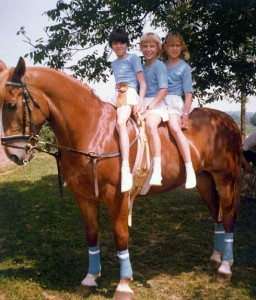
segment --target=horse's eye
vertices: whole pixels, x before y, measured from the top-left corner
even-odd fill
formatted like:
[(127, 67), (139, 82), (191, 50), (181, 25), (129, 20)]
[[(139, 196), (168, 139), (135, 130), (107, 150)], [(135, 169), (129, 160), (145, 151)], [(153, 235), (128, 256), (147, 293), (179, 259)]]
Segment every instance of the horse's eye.
[(8, 103), (7, 106), (9, 110), (16, 110), (17, 106), (17, 104), (15, 103)]

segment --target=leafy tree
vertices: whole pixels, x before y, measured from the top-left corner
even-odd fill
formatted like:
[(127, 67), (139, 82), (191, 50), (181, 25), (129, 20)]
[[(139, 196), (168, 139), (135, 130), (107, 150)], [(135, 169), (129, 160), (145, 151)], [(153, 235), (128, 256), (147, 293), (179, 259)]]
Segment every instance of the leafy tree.
[[(241, 102), (241, 129), (244, 136), (246, 122), (245, 111), (247, 96), (255, 94), (256, 80), (256, 71), (256, 0), (174, 0), (170, 1), (164, 0), (155, 1), (151, 0), (129, 0), (123, 1), (101, 0), (72, 0), (69, 4), (59, 0), (55, 8), (45, 13), (55, 23), (45, 28), (49, 40), (38, 39), (34, 44), (27, 36), (23, 27), (19, 32), (27, 38), (27, 42), (34, 46), (34, 50), (29, 54), (36, 64), (45, 61), (47, 65), (60, 69), (69, 68), (78, 77), (99, 81), (101, 79), (106, 82), (108, 78), (109, 65), (107, 61), (111, 51), (107, 45), (107, 38), (115, 25), (125, 26), (130, 35), (131, 41), (135, 47), (146, 23), (148, 23), (154, 28), (161, 28), (165, 31), (178, 30), (182, 32), (188, 45), (191, 55), (190, 63), (193, 68), (195, 84), (195, 95), (204, 102), (210, 102), (228, 97), (232, 101)], [(77, 58), (74, 64), (72, 64), (72, 58)], [(100, 44), (103, 51), (98, 50)]]

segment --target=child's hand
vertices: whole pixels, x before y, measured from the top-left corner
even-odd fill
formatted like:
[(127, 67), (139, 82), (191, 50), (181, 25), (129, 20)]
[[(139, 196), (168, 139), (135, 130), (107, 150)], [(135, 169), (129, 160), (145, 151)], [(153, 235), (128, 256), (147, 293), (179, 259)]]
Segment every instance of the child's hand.
[(189, 121), (188, 123), (189, 119), (188, 116), (184, 115), (183, 115), (181, 119), (181, 129), (186, 130), (188, 129), (188, 125)]
[(145, 111), (139, 114), (141, 119), (141, 120), (145, 120), (147, 115), (147, 110), (145, 110)]
[(140, 112), (140, 107), (138, 105), (134, 105), (136, 106), (133, 106), (133, 114), (136, 115)]
[(252, 171), (253, 168), (251, 164), (247, 162), (245, 163), (244, 164), (244, 169), (248, 172)]

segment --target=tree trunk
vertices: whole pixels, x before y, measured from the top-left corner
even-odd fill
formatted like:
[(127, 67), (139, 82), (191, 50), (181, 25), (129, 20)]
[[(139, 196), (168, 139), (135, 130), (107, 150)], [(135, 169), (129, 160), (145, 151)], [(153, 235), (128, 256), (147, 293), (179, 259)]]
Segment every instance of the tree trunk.
[(242, 92), (241, 93), (241, 134), (243, 138), (243, 140), (246, 136), (246, 107), (247, 97), (246, 93)]

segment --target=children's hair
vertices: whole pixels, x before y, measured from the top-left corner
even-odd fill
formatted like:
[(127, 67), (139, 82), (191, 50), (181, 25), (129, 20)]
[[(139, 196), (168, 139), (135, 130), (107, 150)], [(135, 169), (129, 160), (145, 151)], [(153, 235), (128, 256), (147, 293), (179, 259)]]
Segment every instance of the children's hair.
[(109, 37), (109, 45), (111, 49), (112, 47), (112, 43), (114, 42), (127, 43), (127, 46), (130, 46), (130, 42), (129, 40), (128, 33), (122, 28), (115, 28), (111, 33)]
[(180, 58), (184, 59), (185, 61), (188, 60), (189, 60), (190, 56), (189, 52), (182, 35), (178, 32), (176, 31), (172, 31), (168, 33), (164, 40), (162, 50), (162, 59), (164, 60), (168, 59), (168, 55), (165, 49), (164, 50), (164, 45), (166, 45), (172, 43), (175, 39), (179, 39), (180, 43), (181, 43), (182, 49), (180, 56)]
[(141, 46), (145, 43), (156, 43), (158, 47), (158, 52), (159, 54), (162, 48), (162, 44), (160, 38), (156, 33), (152, 32), (147, 32), (149, 33), (145, 33), (141, 36), (140, 41), (140, 46)]

